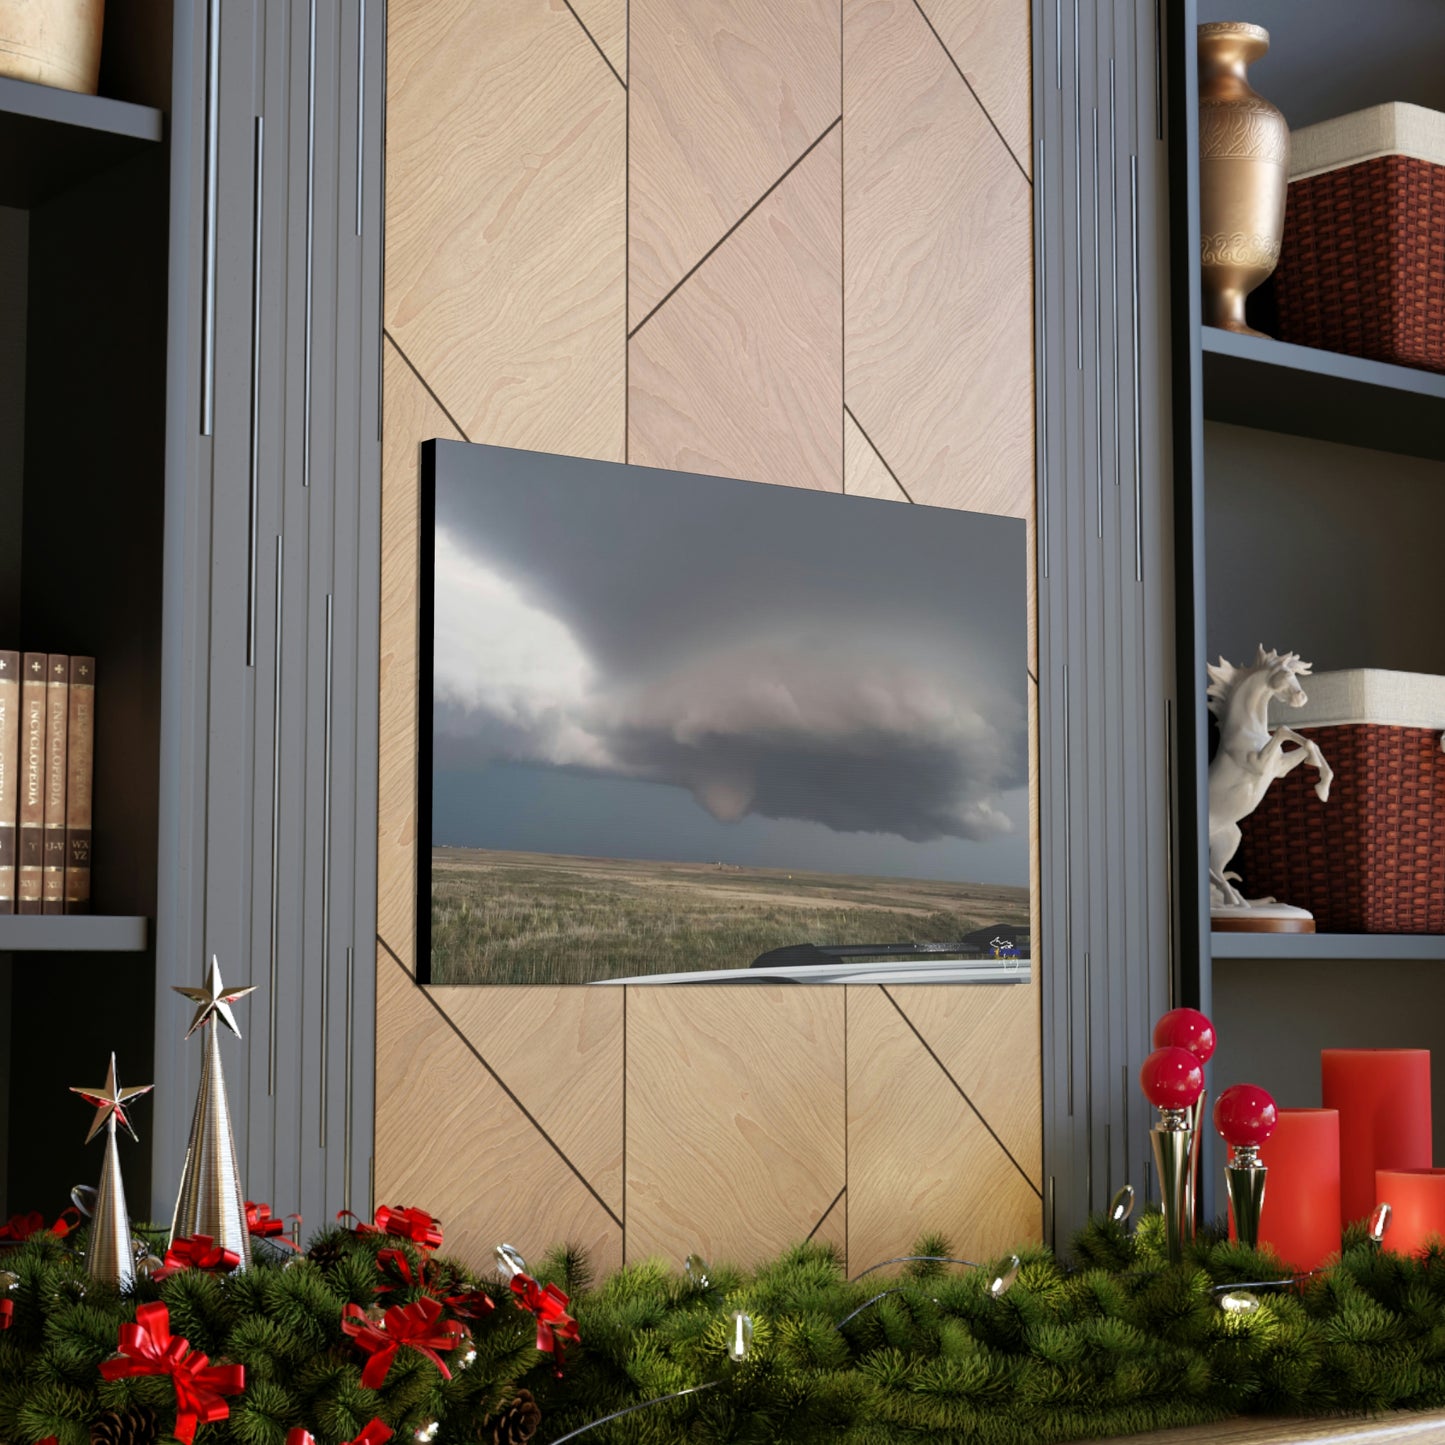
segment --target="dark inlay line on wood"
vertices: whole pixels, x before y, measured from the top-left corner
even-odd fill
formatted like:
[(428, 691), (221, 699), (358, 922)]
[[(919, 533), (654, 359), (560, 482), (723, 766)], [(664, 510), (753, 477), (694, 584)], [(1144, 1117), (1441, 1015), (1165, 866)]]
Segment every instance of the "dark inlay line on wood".
[(566, 7), (619, 83), (626, 90), (627, 84), (617, 71), (601, 46), (573, 6), (570, 0), (563, 0)]
[(744, 223), (781, 185), (842, 121), (841, 113), (787, 168), (707, 252), (684, 275), (652, 308), (629, 334), (629, 340), (633, 339), (647, 323), (726, 242)]
[(914, 0), (915, 6), (944, 53), (978, 105), (983, 114), (1027, 184), (1032, 185), (1032, 180), (970, 81), (945, 43), (919, 0)]
[(817, 1234), (819, 1230), (829, 1217), (838, 1204), (844, 1197), (846, 1193), (846, 1184), (839, 1191), (807, 1236), (805, 1242), (811, 1241)]
[(421, 994), (500, 1088), (619, 1228), (623, 1228), (623, 1222), (558, 1144), (436, 1000), (428, 986), (416, 984), (415, 976), (385, 940), (378, 933), (377, 942), (398, 967), (418, 989)]
[(845, 401), (844, 410), (847, 416), (851, 418), (866, 441), (899, 489), (911, 504), (914, 500), (866, 430)]
[(970, 1097), (929, 1044), (920, 1031), (885, 986), (879, 985), (881, 991), (913, 1033), (989, 1134), (999, 1146), (1034, 1193), (1042, 1200), (1041, 1190), (1024, 1169)]
[(470, 438), (464, 429), (388, 330), (383, 329), (383, 334), (426, 392), (446, 417), (464, 441), (470, 442)]

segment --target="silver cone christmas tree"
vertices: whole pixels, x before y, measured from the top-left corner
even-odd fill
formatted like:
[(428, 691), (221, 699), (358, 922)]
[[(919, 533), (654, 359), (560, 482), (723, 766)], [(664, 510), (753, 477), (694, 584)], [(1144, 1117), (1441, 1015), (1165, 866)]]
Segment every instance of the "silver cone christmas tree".
[(134, 1283), (134, 1251), (116, 1139), (117, 1123), (126, 1129), (134, 1141), (137, 1137), (124, 1108), (129, 1101), (149, 1092), (153, 1085), (122, 1087), (117, 1082), (115, 1056), (112, 1052), (105, 1084), (98, 1088), (72, 1086), (72, 1090), (98, 1109), (85, 1142), (89, 1143), (104, 1127), (107, 1137), (102, 1172), (90, 1226), (87, 1256), (90, 1277), (126, 1290)]
[(206, 981), (201, 987), (174, 989), (198, 1005), (186, 1038), (201, 1028), (205, 1033), (205, 1053), (184, 1166), (171, 1231), (171, 1241), (197, 1234), (209, 1236), (216, 1246), (237, 1253), (243, 1270), (251, 1261), (243, 1188), (240, 1177), (219, 1048), (219, 1023), (224, 1023), (239, 1039), (240, 1033), (229, 1005), (253, 991), (253, 986), (224, 987), (217, 958), (213, 955)]

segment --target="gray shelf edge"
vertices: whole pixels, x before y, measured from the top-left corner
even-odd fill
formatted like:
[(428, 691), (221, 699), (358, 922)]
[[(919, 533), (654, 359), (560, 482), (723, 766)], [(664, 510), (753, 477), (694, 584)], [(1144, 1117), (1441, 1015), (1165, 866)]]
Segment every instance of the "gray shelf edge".
[(80, 94), (0, 75), (0, 115), (13, 115), (150, 142), (160, 142), (163, 137), (164, 115), (159, 109), (105, 97)]
[(1202, 350), (1206, 353), (1309, 375), (1317, 375), (1445, 402), (1445, 375), (1263, 337), (1247, 336), (1207, 326), (1202, 329)]
[(1212, 934), (1211, 952), (1215, 959), (1247, 959), (1265, 961), (1322, 960), (1353, 960), (1367, 962), (1411, 960), (1445, 960), (1445, 937), (1437, 935), (1271, 934), (1217, 933)]
[(147, 948), (149, 936), (149, 920), (143, 916), (93, 915), (0, 915), (0, 952), (142, 952)]

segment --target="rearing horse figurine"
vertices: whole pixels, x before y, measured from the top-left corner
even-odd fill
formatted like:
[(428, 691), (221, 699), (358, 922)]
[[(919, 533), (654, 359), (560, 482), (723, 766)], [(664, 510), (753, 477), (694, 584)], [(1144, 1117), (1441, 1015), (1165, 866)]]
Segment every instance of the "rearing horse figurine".
[(1208, 664), (1208, 707), (1218, 720), (1221, 741), (1209, 770), (1209, 867), (1212, 903), (1217, 907), (1248, 907), (1252, 905), (1231, 882), (1239, 876), (1225, 872), (1242, 839), (1239, 823), (1258, 807), (1271, 783), (1307, 761), (1320, 774), (1314, 790), (1321, 801), (1327, 801), (1334, 773), (1315, 743), (1285, 725), (1270, 731), (1267, 714), (1272, 698), (1297, 709), (1308, 701), (1298, 679), (1311, 673), (1311, 665), (1292, 652), (1283, 656), (1260, 645), (1255, 663), (1237, 668), (1222, 658), (1217, 666)]

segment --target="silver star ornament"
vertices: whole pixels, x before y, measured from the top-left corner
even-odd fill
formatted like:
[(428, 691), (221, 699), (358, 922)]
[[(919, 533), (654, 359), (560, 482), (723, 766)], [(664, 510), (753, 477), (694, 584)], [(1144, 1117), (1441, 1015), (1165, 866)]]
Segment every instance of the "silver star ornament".
[(214, 1015), (239, 1038), (240, 1032), (230, 1006), (232, 1004), (255, 990), (255, 986), (227, 987), (223, 984), (217, 957), (213, 954), (205, 985), (195, 988), (173, 986), (174, 990), (197, 1004), (197, 1011), (185, 1036), (189, 1038)]
[(117, 1082), (115, 1054), (111, 1053), (105, 1085), (97, 1088), (72, 1086), (71, 1090), (96, 1107), (97, 1112), (85, 1141), (88, 1145), (111, 1118), (128, 1132), (134, 1141), (138, 1138), (124, 1108), (131, 1099), (151, 1092), (153, 1085), (122, 1087)]

